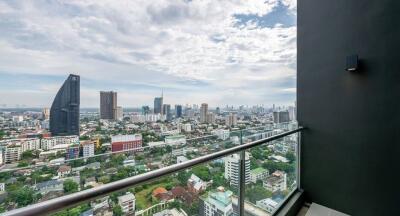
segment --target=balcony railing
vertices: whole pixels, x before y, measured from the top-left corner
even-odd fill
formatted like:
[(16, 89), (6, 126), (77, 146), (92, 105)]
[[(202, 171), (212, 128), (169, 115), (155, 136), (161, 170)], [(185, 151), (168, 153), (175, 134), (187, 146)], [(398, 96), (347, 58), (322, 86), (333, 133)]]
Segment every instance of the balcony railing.
[[(227, 187), (233, 191), (230, 197), (236, 213), (243, 216), (245, 212), (252, 212), (252, 215), (273, 215), (276, 210), (281, 206), (294, 190), (298, 189), (299, 181), (299, 140), (298, 132), (303, 131), (302, 127), (294, 129), (286, 131), (272, 136), (252, 141), (246, 143), (242, 140), (250, 138), (256, 134), (249, 134), (245, 135), (243, 131), (236, 131), (240, 139), (240, 144), (176, 164), (168, 166), (155, 170), (122, 179), (96, 187), (77, 192), (9, 211), (4, 213), (4, 215), (37, 215), (50, 214), (101, 198), (114, 193), (140, 187), (163, 178), (168, 178), (168, 181), (173, 180), (179, 177), (177, 173), (187, 173), (187, 169), (192, 169), (200, 165), (213, 163), (217, 160), (234, 155), (239, 158), (239, 170), (232, 170), (233, 174), (239, 173), (239, 185), (228, 184)], [(282, 164), (287, 167), (273, 167), (277, 164), (272, 164), (271, 172), (265, 175), (272, 176), (269, 181), (265, 181), (264, 173), (258, 175), (262, 176), (261, 180), (256, 178), (256, 182), (250, 183), (248, 181), (254, 181), (248, 175), (250, 175), (247, 164), (248, 157), (252, 158), (252, 163), (262, 160), (264, 156), (257, 153), (268, 152), (271, 146), (270, 144), (289, 137), (295, 135), (296, 142), (294, 146), (295, 157), (290, 165)], [(270, 184), (279, 192), (286, 191), (284, 196), (280, 199), (279, 203), (275, 200), (266, 200), (270, 195), (263, 195), (258, 194), (257, 197), (252, 197), (251, 191), (255, 191), (259, 188), (272, 186)], [(146, 215), (142, 212), (150, 211), (153, 208), (158, 208), (159, 205), (169, 205), (174, 201), (170, 201), (161, 202), (151, 206), (142, 206), (141, 210), (136, 212), (137, 215)], [(211, 193), (210, 186), (204, 193), (198, 195), (198, 199), (204, 200), (210, 198), (206, 196)], [(285, 182), (285, 185), (279, 185), (278, 180), (275, 181), (273, 174), (277, 178)], [(277, 156), (277, 160), (287, 160), (287, 158)], [(214, 186), (218, 186), (216, 181), (208, 181)], [(267, 205), (279, 204), (270, 209)], [(281, 171), (285, 168), (291, 169), (289, 176), (289, 171)], [(261, 203), (257, 203), (258, 200), (264, 200), (265, 204)], [(264, 158), (268, 165), (269, 158)], [(255, 173), (264, 169), (254, 170)], [(139, 202), (139, 196), (136, 201)], [(274, 193), (277, 191), (270, 191)]]

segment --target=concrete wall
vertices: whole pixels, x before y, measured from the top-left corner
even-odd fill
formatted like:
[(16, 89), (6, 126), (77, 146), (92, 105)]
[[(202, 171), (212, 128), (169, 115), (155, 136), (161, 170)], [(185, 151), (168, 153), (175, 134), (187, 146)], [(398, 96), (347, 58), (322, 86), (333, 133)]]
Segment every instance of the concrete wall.
[[(352, 215), (400, 215), (400, 45), (400, 0), (298, 0), (298, 73), (297, 88), (298, 117), (300, 124), (309, 128), (302, 137), (302, 155), (301, 185), (304, 189), (308, 200), (321, 204)], [(351, 73), (344, 70), (347, 56), (358, 53), (362, 66), (361, 71)]]

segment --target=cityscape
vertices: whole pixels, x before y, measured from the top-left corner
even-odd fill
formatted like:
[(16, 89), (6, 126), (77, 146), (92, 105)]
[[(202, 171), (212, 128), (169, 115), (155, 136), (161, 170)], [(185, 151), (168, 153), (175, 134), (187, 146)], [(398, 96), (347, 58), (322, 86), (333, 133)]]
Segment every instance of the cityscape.
[[(209, 107), (207, 100), (200, 104), (164, 104), (166, 95), (161, 88), (160, 93), (153, 101), (138, 108), (124, 108), (118, 104), (118, 92), (106, 90), (98, 92), (98, 109), (86, 109), (80, 107), (81, 84), (79, 75), (70, 74), (54, 96), (53, 103), (46, 108), (9, 108), (0, 110), (0, 211), (4, 212), (69, 194), (94, 188), (113, 182), (191, 160), (206, 155), (253, 141), (269, 137), (297, 128), (296, 113), (296, 102), (291, 106), (270, 105)], [(122, 191), (55, 213), (53, 215), (169, 215), (176, 216), (199, 215), (238, 215), (238, 198), (240, 153), (228, 156)], [(288, 194), (297, 187), (297, 134), (293, 134), (269, 143), (258, 146), (246, 151), (243, 159), (245, 164), (245, 208), (248, 215), (271, 215)]]

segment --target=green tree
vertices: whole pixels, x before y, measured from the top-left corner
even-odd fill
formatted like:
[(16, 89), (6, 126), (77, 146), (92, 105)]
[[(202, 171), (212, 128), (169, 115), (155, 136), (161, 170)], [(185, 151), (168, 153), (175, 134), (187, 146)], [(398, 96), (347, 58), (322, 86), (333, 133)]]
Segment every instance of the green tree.
[(117, 204), (118, 205), (114, 205), (113, 210), (113, 216), (122, 216), (123, 214), (121, 206)]
[(18, 163), (18, 167), (27, 167), (29, 165), (26, 161), (22, 161)]
[(290, 162), (291, 163), (295, 161), (296, 159), (296, 157), (294, 153), (290, 151), (288, 151), (285, 155), (285, 156)]
[(73, 180), (67, 179), (69, 180), (64, 181), (63, 186), (64, 192), (67, 193), (73, 193), (78, 191), (78, 189), (79, 185), (75, 182)]
[(200, 178), (205, 181), (209, 181), (211, 179), (210, 177), (210, 173), (208, 167), (204, 165), (200, 165), (195, 167), (194, 167), (192, 171), (193, 171), (194, 174)]
[(20, 188), (16, 190), (10, 191), (10, 196), (11, 200), (18, 204), (19, 207), (25, 206), (31, 204), (39, 197), (35, 196), (35, 193), (33, 189), (28, 187), (20, 187)]
[(245, 191), (246, 197), (250, 202), (255, 203), (256, 203), (256, 201), (271, 197), (273, 193), (267, 190), (261, 185), (257, 185), (259, 184), (256, 185), (251, 187), (246, 187)]

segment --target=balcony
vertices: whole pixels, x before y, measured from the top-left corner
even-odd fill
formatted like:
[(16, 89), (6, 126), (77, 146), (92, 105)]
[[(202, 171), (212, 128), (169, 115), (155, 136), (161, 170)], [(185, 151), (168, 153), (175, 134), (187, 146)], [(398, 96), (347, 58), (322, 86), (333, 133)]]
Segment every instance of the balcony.
[[(110, 162), (118, 161), (118, 157), (139, 159), (149, 157), (159, 158), (156, 147), (148, 147), (140, 151), (122, 151), (110, 154), (103, 154), (92, 157), (72, 159), (60, 164), (51, 164), (26, 167), (2, 172), (3, 177), (6, 172), (12, 175), (22, 170), (30, 170), (34, 172), (45, 169), (60, 169), (70, 167), (60, 178), (78, 182), (78, 187), (68, 193), (64, 185), (45, 185), (33, 181), (31, 185), (22, 187), (35, 188), (42, 196), (34, 198), (37, 203), (5, 212), (4, 215), (37, 215), (48, 214), (55, 215), (72, 214), (72, 212), (94, 212), (98, 214), (157, 215), (157, 212), (170, 211), (177, 211), (179, 215), (201, 215), (207, 212), (219, 212), (225, 215), (275, 215), (293, 194), (299, 191), (298, 157), (299, 149), (298, 135), (304, 128), (298, 127), (287, 129), (287, 125), (279, 125), (274, 128), (266, 127), (246, 129), (231, 132), (230, 137), (239, 137), (240, 143), (236, 145), (220, 145), (228, 142), (207, 136), (192, 139), (177, 148), (186, 149), (194, 146), (198, 147), (206, 145), (210, 146), (221, 146), (210, 151), (204, 151), (193, 158), (179, 163), (175, 161), (176, 155), (172, 154), (173, 149), (169, 152), (164, 152), (161, 157), (164, 163), (172, 164), (161, 168), (151, 168), (139, 170), (131, 167), (121, 161), (110, 166)], [(279, 189), (272, 191), (267, 190), (263, 185), (262, 179), (250, 180), (250, 169), (267, 170), (271, 177), (277, 173), (281, 173), (285, 175), (277, 178), (281, 178)], [(284, 139), (290, 139), (296, 157), (284, 163), (280, 162), (269, 154), (276, 143), (283, 142)], [(235, 159), (237, 166), (224, 167), (222, 161), (232, 155), (229, 160)], [(53, 193), (59, 189), (62, 196), (53, 199), (49, 194)], [(110, 183), (100, 183), (105, 179), (104, 174), (110, 176)], [(85, 180), (90, 176), (95, 176), (93, 185)], [(101, 165), (91, 170), (86, 166), (92, 166), (97, 163)], [(265, 136), (266, 132), (275, 131), (276, 135)], [(224, 172), (230, 172), (231, 177), (225, 177)], [(251, 167), (248, 166), (250, 160)]]

